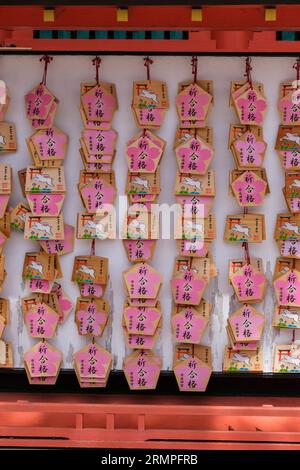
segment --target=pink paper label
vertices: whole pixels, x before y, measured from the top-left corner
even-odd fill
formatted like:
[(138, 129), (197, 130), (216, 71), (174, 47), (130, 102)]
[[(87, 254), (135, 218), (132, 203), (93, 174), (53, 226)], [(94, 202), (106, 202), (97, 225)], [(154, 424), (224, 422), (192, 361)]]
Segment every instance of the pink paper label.
[(263, 123), (263, 111), (265, 111), (267, 107), (267, 103), (265, 99), (260, 99), (257, 94), (257, 92), (253, 89), (249, 89), (246, 93), (245, 98), (241, 98), (237, 99), (236, 103), (238, 108), (240, 109), (241, 115), (240, 119), (242, 124), (253, 124), (259, 125)]
[(49, 113), (45, 120), (41, 118), (31, 120), (31, 124), (34, 129), (44, 128), (48, 128), (53, 127), (54, 123), (55, 116), (58, 106), (57, 102), (53, 102), (49, 111)]
[(33, 91), (26, 95), (25, 99), (26, 103), (26, 110), (27, 114), (30, 119), (36, 118), (45, 119), (47, 116), (53, 100), (53, 97), (46, 89), (43, 84), (38, 85)]
[(151, 240), (124, 240), (124, 244), (126, 247), (129, 258), (131, 262), (138, 262), (142, 260), (146, 261), (150, 259), (152, 256), (152, 252), (155, 241)]
[(53, 285), (53, 281), (49, 281), (41, 279), (30, 279), (29, 283), (29, 287), (32, 292), (39, 293), (50, 293)]
[(109, 154), (107, 155), (102, 154), (96, 155), (89, 154), (86, 156), (86, 160), (89, 164), (90, 163), (111, 164), (113, 160), (114, 155)]
[(83, 132), (83, 137), (85, 141), (88, 151), (88, 153), (93, 154), (109, 154), (107, 153), (113, 154), (114, 152), (115, 143), (117, 135), (116, 131), (112, 129), (108, 130), (93, 130), (85, 129)]
[(183, 214), (187, 217), (191, 217), (195, 215), (203, 216), (204, 218), (208, 216), (211, 211), (211, 209), (213, 202), (213, 197), (197, 196), (176, 196), (176, 200), (183, 206)]
[(64, 240), (53, 240), (39, 241), (40, 245), (43, 247), (44, 251), (50, 254), (60, 254), (65, 253), (63, 254), (69, 253), (74, 250), (73, 249), (73, 245), (74, 229), (72, 226), (65, 224), (64, 227)]
[(255, 175), (251, 172), (245, 172), (243, 175), (243, 180), (239, 179), (234, 181), (232, 184), (233, 189), (238, 193), (238, 199), (240, 204), (244, 206), (251, 205), (259, 205), (263, 203), (263, 198), (267, 185), (265, 181), (255, 179)]
[(204, 331), (207, 324), (203, 317), (198, 314), (194, 313), (190, 308), (186, 308), (184, 311), (177, 314), (173, 316), (171, 320), (175, 336), (177, 342), (188, 343), (199, 343), (201, 337)]
[(205, 174), (208, 168), (210, 162), (213, 156), (212, 150), (206, 146), (197, 139), (193, 137), (188, 143), (188, 147), (183, 147), (179, 148), (176, 152), (178, 157), (179, 168), (181, 173)]
[(245, 167), (249, 166), (256, 167), (260, 167), (263, 162), (263, 158), (266, 147), (265, 143), (261, 141), (257, 141), (255, 135), (251, 132), (246, 132), (243, 137), (243, 139), (236, 139), (233, 144), (238, 154), (239, 158), (240, 165)]
[(298, 277), (296, 273), (291, 271), (284, 275), (278, 279), (274, 281), (274, 286), (277, 291), (277, 295), (280, 305), (284, 305), (291, 306), (300, 307), (300, 283)]
[(174, 373), (175, 372), (179, 387), (181, 391), (205, 391), (207, 384), (207, 382), (211, 374), (211, 370), (208, 366), (201, 362), (195, 357), (191, 357), (181, 365), (176, 366)]
[(201, 299), (202, 293), (206, 284), (204, 280), (195, 278), (193, 271), (189, 270), (184, 272), (183, 277), (177, 278), (172, 278), (171, 282), (175, 303), (177, 304), (184, 303), (182, 304), (198, 305)]
[(61, 360), (62, 356), (60, 352), (56, 351), (50, 350), (49, 346), (47, 342), (40, 342), (36, 347), (34, 351), (29, 351), (25, 353), (24, 358), (31, 376), (33, 377), (46, 376), (55, 376), (57, 372), (59, 364)]
[(126, 374), (129, 379), (129, 384), (131, 389), (141, 389), (145, 388), (149, 389), (153, 389), (156, 387), (157, 377), (160, 371), (160, 366), (155, 363), (151, 363), (146, 355), (142, 351), (139, 356), (135, 357), (134, 361), (131, 362), (126, 365), (124, 370)]
[(114, 187), (101, 178), (99, 178), (94, 180), (87, 184), (87, 186), (82, 188), (81, 191), (83, 197), (86, 202), (87, 206), (89, 212), (94, 213), (99, 209), (105, 204), (112, 204), (114, 201), (116, 195), (116, 191)]
[(298, 240), (285, 240), (281, 242), (281, 247), (280, 252), (281, 256), (286, 257), (300, 258), (300, 241)]
[(265, 281), (265, 276), (259, 272), (255, 272), (251, 265), (245, 265), (242, 269), (242, 274), (237, 274), (232, 276), (231, 281), (234, 288), (238, 295), (240, 301), (255, 300), (260, 300), (263, 296)]
[(138, 140), (136, 146), (128, 146), (126, 149), (126, 154), (129, 167), (130, 171), (132, 172), (136, 171), (139, 172), (143, 171), (148, 172), (155, 172), (156, 169), (162, 154), (162, 150), (155, 145), (154, 145), (152, 141), (145, 136), (141, 136)]
[(80, 285), (79, 283), (80, 291), (80, 295), (83, 297), (93, 297), (91, 296), (98, 298), (102, 297), (104, 293), (104, 289), (101, 285), (93, 283), (81, 283)]
[(180, 119), (189, 121), (190, 120), (196, 120), (203, 121), (206, 116), (206, 108), (209, 103), (209, 95), (206, 93), (201, 93), (201, 91), (198, 87), (194, 86), (190, 86), (187, 94), (181, 94), (177, 95), (176, 100), (176, 104), (179, 109)]
[(298, 98), (296, 102), (293, 102), (292, 97), (290, 96), (288, 97), (282, 98), (279, 103), (279, 109), (282, 113), (282, 124), (287, 125), (294, 124), (298, 124), (300, 119), (300, 105), (296, 104), (299, 100)]
[(230, 324), (235, 334), (236, 339), (241, 342), (255, 340), (260, 340), (261, 330), (264, 320), (262, 316), (254, 313), (253, 310), (246, 305), (244, 305), (238, 314), (232, 315), (229, 319)]
[(108, 366), (111, 360), (111, 354), (107, 351), (99, 347), (95, 344), (91, 343), (86, 350), (75, 353), (75, 360), (78, 365), (79, 370), (81, 378), (105, 378)]
[(126, 323), (128, 332), (133, 334), (152, 335), (154, 334), (158, 321), (161, 315), (158, 309), (153, 308), (149, 307), (129, 307), (124, 308), (124, 316)]
[(112, 166), (111, 164), (99, 163), (86, 163), (84, 162), (85, 169), (88, 171), (96, 172), (97, 171), (107, 173), (111, 173), (112, 171)]
[(59, 133), (56, 132), (55, 128), (49, 128), (47, 129), (38, 131), (38, 133), (34, 134), (31, 138), (41, 159), (64, 159), (65, 153), (65, 148), (68, 140), (67, 135), (61, 132)]
[(64, 195), (56, 194), (27, 194), (27, 198), (31, 209), (33, 214), (38, 216), (47, 215), (58, 216), (62, 207), (62, 203), (65, 197)]
[(98, 311), (95, 303), (91, 301), (86, 307), (85, 309), (81, 309), (76, 312), (76, 318), (79, 323), (78, 329), (80, 335), (84, 335), (101, 336), (105, 327), (107, 320), (107, 313), (104, 311)]
[(137, 271), (131, 272), (126, 273), (126, 279), (128, 283), (128, 289), (130, 297), (135, 298), (149, 298), (151, 299), (156, 297), (158, 292), (158, 288), (161, 282), (161, 277), (158, 273), (149, 271), (148, 267), (142, 264)]
[(114, 96), (106, 91), (101, 85), (98, 85), (93, 88), (82, 96), (82, 102), (85, 108), (88, 120), (106, 121), (110, 121), (112, 119), (114, 110), (116, 106), (116, 104)]
[(135, 108), (135, 111), (137, 119), (139, 123), (139, 125), (147, 127), (154, 126), (159, 128), (162, 124), (165, 112), (165, 110), (160, 108)]
[(49, 338), (53, 337), (58, 321), (58, 315), (50, 309), (49, 309), (47, 305), (40, 303), (33, 307), (26, 313), (25, 318), (26, 323), (28, 326), (30, 336), (37, 338)]
[(151, 335), (150, 335), (128, 334), (128, 338), (127, 341), (128, 347), (132, 348), (133, 349), (142, 349), (149, 350), (154, 348), (157, 339), (157, 335), (151, 336), (153, 335)]
[(300, 167), (300, 151), (296, 150), (287, 150), (285, 151), (279, 151), (279, 155), (282, 157), (282, 161), (283, 167), (287, 170), (294, 170), (292, 169), (298, 170)]

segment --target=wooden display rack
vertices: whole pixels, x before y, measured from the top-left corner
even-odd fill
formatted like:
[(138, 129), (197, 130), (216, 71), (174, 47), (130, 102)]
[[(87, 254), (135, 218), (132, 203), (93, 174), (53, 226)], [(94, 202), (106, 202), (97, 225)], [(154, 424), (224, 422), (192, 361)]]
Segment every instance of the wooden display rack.
[[(0, 371), (0, 446), (43, 447), (78, 447), (184, 449), (300, 449), (300, 398), (281, 398), (287, 395), (291, 397), (300, 395), (300, 378), (286, 374), (280, 377), (273, 374), (228, 374), (214, 373), (205, 394), (179, 394), (172, 374), (163, 372), (155, 393), (128, 393), (124, 377), (119, 372), (112, 372), (107, 389), (98, 392), (80, 391), (73, 372), (62, 371), (55, 387), (34, 387), (27, 384), (24, 370)], [(218, 1), (206, 0), (201, 8), (198, 1), (162, 0), (131, 1), (59, 0), (29, 2), (11, 0), (6, 2), (0, 1), (0, 54), (39, 54), (47, 52), (54, 54), (140, 54), (275, 55), (298, 55), (300, 51), (300, 5), (295, 1)]]

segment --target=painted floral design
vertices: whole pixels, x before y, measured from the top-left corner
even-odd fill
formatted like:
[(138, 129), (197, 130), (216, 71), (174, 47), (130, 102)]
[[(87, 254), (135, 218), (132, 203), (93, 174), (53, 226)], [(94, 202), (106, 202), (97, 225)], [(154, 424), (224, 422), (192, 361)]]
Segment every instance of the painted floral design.
[(267, 107), (267, 103), (265, 99), (258, 98), (257, 92), (253, 89), (251, 89), (246, 92), (246, 97), (242, 97), (237, 99), (236, 104), (240, 111), (240, 119), (242, 124), (255, 124), (259, 125), (263, 123), (263, 111), (265, 111)]
[(238, 195), (239, 204), (245, 206), (258, 205), (262, 204), (264, 195), (266, 190), (267, 184), (266, 182), (258, 178), (251, 172), (244, 173), (242, 179), (241, 177), (236, 180), (231, 185)]
[(178, 159), (180, 171), (183, 173), (191, 173), (204, 174), (207, 170), (209, 164), (212, 157), (212, 152), (210, 148), (205, 147), (198, 139), (194, 138), (189, 141), (189, 147), (183, 146), (177, 150)]
[(237, 139), (233, 144), (238, 153), (241, 166), (249, 166), (258, 167), (262, 165), (264, 152), (266, 148), (266, 144), (261, 141), (257, 141), (255, 135), (251, 132), (246, 132), (243, 137), (243, 139)]
[(107, 315), (105, 311), (97, 311), (95, 303), (90, 302), (85, 309), (81, 309), (76, 312), (76, 317), (79, 323), (78, 330), (79, 328), (79, 334), (83, 335), (87, 335), (100, 336), (102, 333), (106, 323), (107, 319)]
[(25, 353), (24, 358), (30, 373), (33, 377), (44, 376), (52, 376), (56, 375), (60, 361), (61, 361), (62, 355), (60, 351), (52, 350), (47, 342), (39, 342), (34, 348), (34, 350), (31, 350)]
[(191, 356), (181, 364), (177, 365), (174, 370), (180, 391), (205, 391), (209, 378), (211, 374), (211, 370), (209, 366), (205, 364), (196, 357)]
[(274, 281), (274, 285), (277, 298), (280, 305), (300, 307), (300, 288), (299, 273), (296, 271), (291, 271), (291, 270), (284, 274)]
[(86, 112), (88, 120), (103, 121), (111, 121), (116, 104), (114, 96), (112, 94), (108, 93), (100, 85), (93, 88), (93, 89), (86, 93), (82, 97), (82, 102)]
[(282, 120), (282, 124), (288, 125), (298, 123), (300, 119), (300, 105), (296, 103), (298, 102), (293, 102), (292, 98), (292, 94), (286, 97), (281, 99), (279, 103), (279, 109), (281, 112)]
[(25, 321), (28, 328), (30, 336), (37, 338), (51, 338), (53, 335), (58, 322), (58, 315), (51, 309), (47, 305), (40, 303), (35, 306), (28, 311), (25, 316)]
[(178, 107), (181, 120), (186, 120), (201, 121), (205, 120), (207, 111), (207, 106), (209, 103), (209, 96), (206, 92), (202, 92), (198, 87), (191, 85), (188, 90), (188, 93), (183, 94), (179, 94), (176, 98), (176, 103)]
[(95, 344), (91, 343), (86, 347), (82, 350), (79, 351), (74, 354), (74, 357), (80, 371), (81, 378), (104, 378), (106, 375), (107, 369), (111, 360), (111, 354), (107, 351), (100, 347)]
[(187, 311), (178, 313), (172, 317), (172, 324), (175, 336), (177, 342), (190, 343), (199, 343), (201, 337), (206, 327), (207, 323), (203, 317), (189, 310)]
[(156, 169), (160, 158), (162, 154), (161, 149), (151, 143), (148, 138), (144, 137), (140, 137), (136, 145), (127, 147), (126, 152), (130, 169), (130, 171), (141, 171), (154, 172)]
[(171, 284), (173, 292), (175, 303), (184, 303), (192, 305), (198, 305), (201, 299), (202, 293), (206, 284), (205, 280), (195, 278), (193, 271), (187, 270), (182, 277), (176, 277), (171, 280)]
[(58, 216), (60, 212), (61, 208), (61, 204), (65, 197), (64, 195), (56, 194), (27, 194), (27, 198), (31, 209), (33, 214), (38, 216), (49, 215), (54, 216)]
[(41, 84), (37, 87), (25, 97), (27, 114), (30, 119), (37, 118), (46, 119), (49, 112), (49, 107), (53, 101), (53, 97), (46, 89), (43, 84)]
[(235, 275), (233, 275), (231, 280), (234, 288), (240, 301), (254, 300), (258, 300), (262, 298), (265, 282), (265, 277), (262, 273), (255, 271), (251, 265), (246, 265)]

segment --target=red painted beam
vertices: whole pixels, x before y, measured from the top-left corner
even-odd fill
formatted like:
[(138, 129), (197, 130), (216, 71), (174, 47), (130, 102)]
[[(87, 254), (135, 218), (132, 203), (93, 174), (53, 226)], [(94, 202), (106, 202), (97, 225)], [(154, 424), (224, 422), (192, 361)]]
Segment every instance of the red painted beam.
[(238, 403), (235, 397), (189, 397), (189, 401), (184, 397), (160, 397), (81, 395), (36, 394), (0, 394), (0, 437), (2, 446), (43, 447), (93, 447), (104, 448), (213, 449), (300, 449), (300, 399), (286, 398), (269, 398), (239, 397)]
[(176, 29), (209, 30), (251, 30), (251, 31), (280, 29), (291, 30), (300, 28), (300, 5), (277, 5), (277, 21), (265, 22), (264, 6), (254, 5), (203, 6), (203, 22), (191, 22), (191, 6), (134, 6), (129, 8), (129, 21), (122, 23), (116, 21), (116, 7), (110, 6), (58, 6), (55, 10), (55, 21), (48, 23), (43, 22), (43, 8), (39, 6), (16, 6), (6, 7), (0, 6), (0, 28), (8, 29), (23, 28), (66, 29), (87, 28), (120, 29)]
[[(24, 47), (35, 51), (66, 52), (64, 51), (77, 52), (108, 52), (116, 53), (120, 52), (139, 53), (144, 54), (145, 52), (154, 53), (190, 54), (191, 53), (237, 53), (241, 54), (262, 53), (286, 53), (292, 55), (298, 55), (300, 50), (300, 45), (298, 41), (276, 41), (276, 32), (271, 31), (259, 32), (231, 31), (221, 31), (211, 32), (207, 31), (191, 32), (188, 40), (130, 40), (112, 39), (108, 40), (54, 39), (32, 39), (32, 31), (28, 30), (16, 30), (8, 32), (0, 30), (0, 41), (5, 46), (13, 45), (20, 48)], [(14, 47), (10, 50), (15, 51)]]

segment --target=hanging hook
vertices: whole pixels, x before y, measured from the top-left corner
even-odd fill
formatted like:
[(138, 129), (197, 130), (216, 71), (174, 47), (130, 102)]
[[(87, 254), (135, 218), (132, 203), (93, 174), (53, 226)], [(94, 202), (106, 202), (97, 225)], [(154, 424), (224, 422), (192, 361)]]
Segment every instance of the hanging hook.
[(99, 84), (99, 71), (101, 63), (101, 58), (98, 56), (96, 56), (92, 61), (93, 66), (95, 66), (96, 71), (95, 80), (98, 86)]
[(198, 57), (196, 56), (192, 56), (191, 63), (192, 68), (193, 82), (196, 83), (197, 81), (198, 65)]
[(154, 64), (153, 63), (153, 60), (148, 56), (144, 58), (144, 66), (146, 67), (147, 71), (147, 80), (150, 81), (150, 65)]
[(245, 76), (250, 85), (250, 88), (253, 89), (253, 86), (251, 72), (253, 68), (251, 64), (252, 62), (252, 61), (251, 57), (247, 57), (245, 61), (245, 72), (244, 76)]
[(46, 85), (47, 75), (48, 65), (53, 59), (54, 58), (48, 55), (45, 55), (40, 58), (40, 62), (44, 62), (44, 68), (43, 75), (41, 83), (42, 84)]

